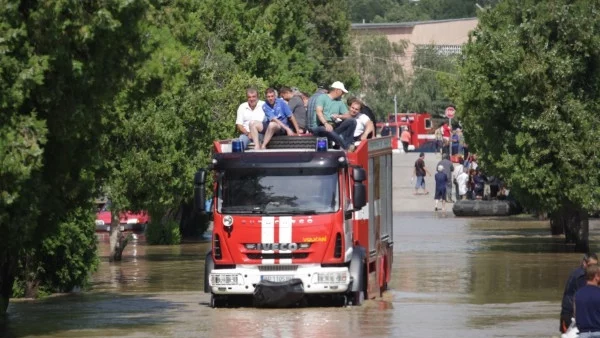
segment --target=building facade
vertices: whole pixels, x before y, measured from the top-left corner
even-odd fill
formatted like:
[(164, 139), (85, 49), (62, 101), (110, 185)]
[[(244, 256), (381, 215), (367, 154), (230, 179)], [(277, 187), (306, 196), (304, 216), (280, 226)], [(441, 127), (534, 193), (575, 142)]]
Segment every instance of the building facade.
[(432, 45), (441, 53), (447, 55), (460, 53), (462, 45), (468, 41), (469, 33), (478, 25), (478, 18), (466, 18), (462, 19), (454, 19), (430, 21), (411, 22), (399, 23), (364, 23), (352, 24), (351, 27), (353, 33), (360, 36), (378, 34), (384, 34), (390, 42), (398, 43), (407, 42), (407, 47), (405, 50), (405, 55), (396, 57), (407, 73), (412, 73), (412, 56), (419, 47)]

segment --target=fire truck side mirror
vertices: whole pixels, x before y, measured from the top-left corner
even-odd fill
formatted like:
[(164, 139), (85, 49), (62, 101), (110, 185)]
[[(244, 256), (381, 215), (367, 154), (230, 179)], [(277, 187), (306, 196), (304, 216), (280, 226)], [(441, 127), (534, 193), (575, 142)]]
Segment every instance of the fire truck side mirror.
[(361, 182), (356, 182), (355, 184), (354, 182), (353, 193), (353, 206), (355, 211), (359, 210), (366, 205), (366, 189), (365, 185)]
[(201, 213), (205, 213), (205, 205), (204, 207), (205, 199), (205, 191), (206, 173), (206, 169), (199, 169), (194, 176), (194, 208)]
[(366, 180), (366, 173), (364, 169), (360, 167), (354, 167), (353, 170), (353, 180), (356, 182), (362, 182)]

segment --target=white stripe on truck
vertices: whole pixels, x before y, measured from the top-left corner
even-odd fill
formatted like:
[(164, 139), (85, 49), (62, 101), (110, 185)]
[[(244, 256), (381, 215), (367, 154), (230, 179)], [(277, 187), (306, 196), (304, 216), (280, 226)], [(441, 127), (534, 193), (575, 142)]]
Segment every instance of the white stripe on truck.
[[(292, 226), (293, 224), (291, 216), (283, 216), (279, 218), (279, 238), (278, 243), (288, 243), (286, 244), (292, 243)], [(281, 264), (292, 264), (292, 258), (286, 259), (280, 259), (279, 262)], [(291, 253), (291, 250), (280, 250), (279, 253)]]
[[(274, 243), (274, 217), (270, 216), (263, 216), (261, 222), (261, 243)], [(262, 264), (274, 264), (274, 259), (262, 259)], [(262, 253), (265, 254), (274, 253), (274, 250), (262, 250)]]

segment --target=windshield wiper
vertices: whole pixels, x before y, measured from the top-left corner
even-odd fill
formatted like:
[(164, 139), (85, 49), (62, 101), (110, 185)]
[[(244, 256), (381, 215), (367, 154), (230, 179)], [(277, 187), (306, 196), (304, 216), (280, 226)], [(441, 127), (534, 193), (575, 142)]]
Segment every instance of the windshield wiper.
[(221, 213), (236, 214), (262, 214), (263, 212), (262, 208), (259, 206), (253, 205), (249, 205), (247, 206), (234, 206), (222, 207), (221, 209)]
[(268, 210), (266, 209), (265, 208), (264, 213), (268, 215), (310, 215), (317, 214), (316, 210), (299, 209), (285, 208), (273, 208)]

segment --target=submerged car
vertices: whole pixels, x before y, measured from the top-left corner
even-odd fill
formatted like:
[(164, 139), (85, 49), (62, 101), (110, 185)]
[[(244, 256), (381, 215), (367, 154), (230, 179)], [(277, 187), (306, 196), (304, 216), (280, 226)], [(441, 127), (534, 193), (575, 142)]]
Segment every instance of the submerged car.
[[(121, 212), (119, 219), (120, 229), (122, 231), (143, 231), (150, 219), (148, 213), (144, 211), (135, 212), (131, 211)], [(97, 199), (96, 202), (97, 210), (95, 223), (96, 227), (96, 231), (102, 232), (105, 231), (109, 232), (110, 230), (112, 214), (110, 210), (111, 202), (107, 199)]]

